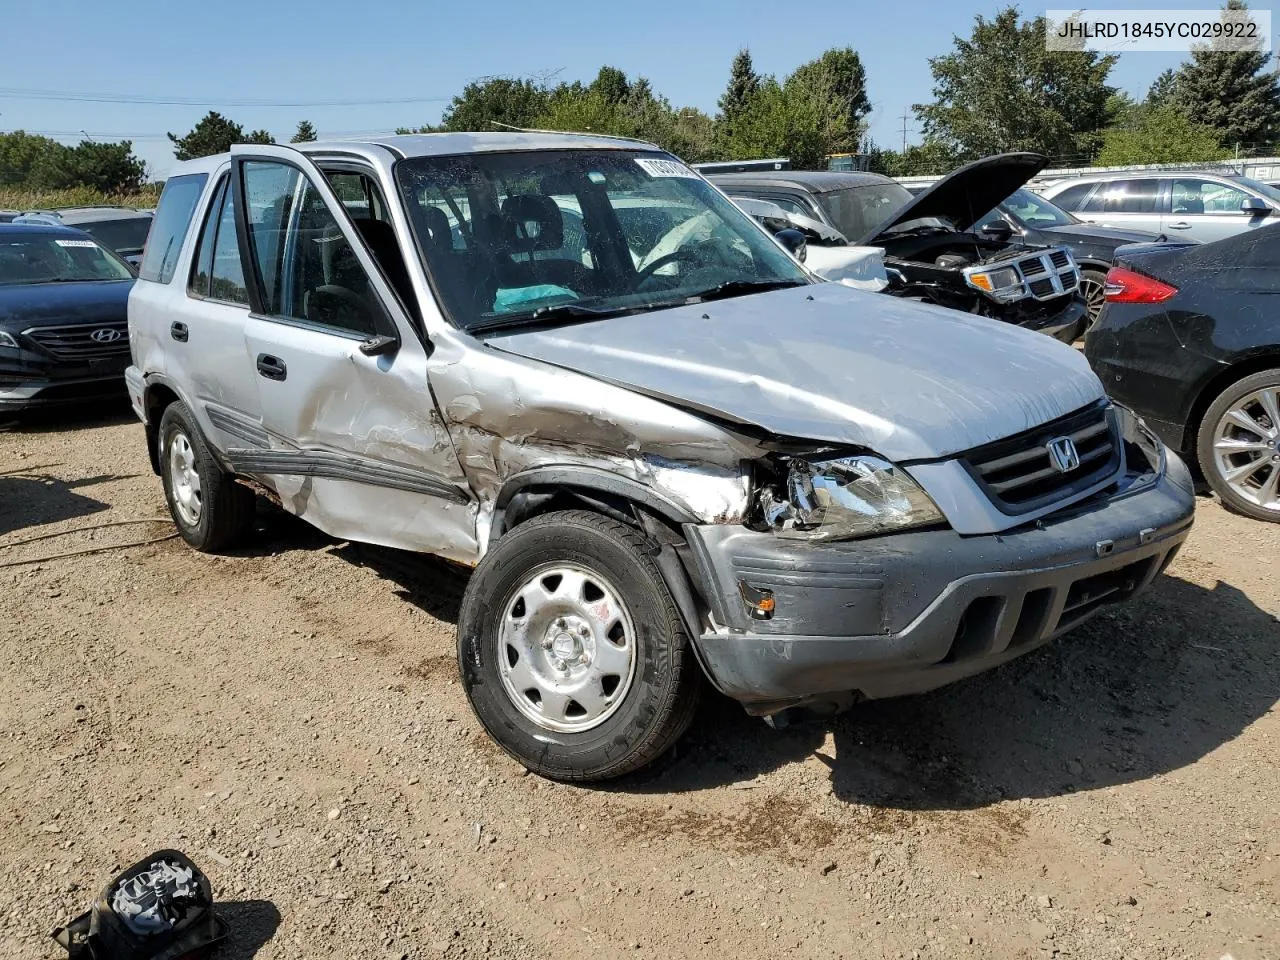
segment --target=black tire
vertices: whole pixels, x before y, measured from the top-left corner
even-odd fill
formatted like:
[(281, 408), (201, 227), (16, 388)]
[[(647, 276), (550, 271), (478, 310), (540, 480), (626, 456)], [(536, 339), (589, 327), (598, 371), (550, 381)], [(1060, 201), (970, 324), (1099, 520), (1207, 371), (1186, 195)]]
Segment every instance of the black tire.
[[(1280, 523), (1280, 508), (1267, 508), (1249, 500), (1234, 489), (1224, 476), (1218, 465), (1214, 447), (1219, 425), (1230, 410), (1250, 395), (1265, 389), (1280, 393), (1280, 369), (1273, 369), (1247, 376), (1226, 388), (1207, 409), (1199, 427), (1197, 442), (1197, 458), (1204, 478), (1226, 507), (1237, 513), (1256, 519)], [(1280, 454), (1278, 448), (1269, 463), (1262, 466), (1257, 471), (1256, 480), (1262, 484), (1271, 479), (1271, 472), (1280, 472)], [(1280, 430), (1280, 423), (1272, 423), (1271, 430)], [(1237, 459), (1245, 460), (1243, 456), (1238, 455)], [(1266, 415), (1259, 410), (1260, 417)], [(1272, 442), (1277, 442), (1273, 435)]]
[[(458, 656), (464, 688), (475, 713), (490, 736), (528, 770), (559, 781), (597, 781), (621, 776), (649, 764), (669, 749), (689, 726), (697, 707), (703, 681), (681, 619), (653, 558), (658, 546), (633, 527), (589, 511), (566, 511), (535, 517), (501, 538), (479, 564), (463, 596), (458, 625)], [(592, 729), (561, 733), (534, 722), (517, 707), (500, 674), (500, 623), (520, 587), (550, 563), (571, 564), (607, 579), (629, 616), (635, 632), (634, 673), (614, 712)]]
[(1080, 293), (1086, 304), (1087, 316), (1087, 322), (1082, 336), (1086, 336), (1098, 320), (1103, 303), (1101, 292), (1105, 287), (1106, 272), (1093, 268), (1081, 268)]
[[(228, 548), (243, 540), (253, 528), (256, 497), (251, 490), (235, 482), (232, 476), (223, 471), (210, 452), (199, 429), (184, 403), (174, 402), (165, 408), (160, 420), (158, 434), (158, 459), (167, 505), (180, 535), (191, 547), (203, 552), (214, 552)], [(185, 442), (191, 451), (194, 471), (199, 479), (198, 512), (194, 519), (185, 514), (175, 491), (175, 479), (170, 460), (176, 444), (180, 447)]]

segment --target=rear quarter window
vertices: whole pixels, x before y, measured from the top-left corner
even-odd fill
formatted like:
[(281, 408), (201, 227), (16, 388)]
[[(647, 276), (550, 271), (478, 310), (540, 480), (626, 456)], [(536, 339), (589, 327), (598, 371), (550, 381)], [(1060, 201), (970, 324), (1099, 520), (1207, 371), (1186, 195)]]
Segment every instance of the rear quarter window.
[(139, 273), (141, 279), (163, 283), (167, 283), (172, 279), (183, 243), (192, 221), (194, 212), (208, 178), (207, 173), (174, 176), (166, 182), (148, 237)]

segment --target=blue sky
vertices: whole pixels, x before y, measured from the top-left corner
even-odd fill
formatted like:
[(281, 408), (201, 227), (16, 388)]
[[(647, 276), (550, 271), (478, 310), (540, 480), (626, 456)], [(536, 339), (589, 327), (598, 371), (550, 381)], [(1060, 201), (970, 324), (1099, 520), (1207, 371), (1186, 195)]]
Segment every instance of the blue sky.
[[(310, 119), (323, 135), (348, 135), (436, 121), (449, 97), (475, 77), (555, 73), (558, 79), (589, 79), (603, 62), (646, 77), (673, 102), (714, 112), (734, 52), (746, 45), (761, 72), (783, 74), (832, 46), (853, 46), (864, 60), (872, 102), (871, 133), (882, 145), (901, 147), (903, 110), (931, 95), (927, 58), (950, 51), (953, 34), (968, 35), (975, 14), (992, 15), (1004, 3), (915, 0), (871, 4), (854, 0), (799, 3), (757, 0), (654, 0), (643, 3), (505, 0), (354, 3), (319, 0), (294, 5), (274, 0), (229, 0), (213, 5), (137, 0), (111, 4), (99, 2), (23, 3), (7, 3), (0, 69), (0, 129), (51, 132), (72, 143), (83, 130), (97, 137), (125, 134), (156, 176), (164, 176), (173, 161), (165, 131), (186, 132), (207, 109), (218, 109), (249, 129), (263, 127), (287, 141), (299, 119)], [(1127, 53), (1112, 73), (1112, 83), (1140, 97), (1157, 73), (1183, 59), (1178, 53)], [(202, 100), (201, 105), (122, 104), (22, 99), (3, 94), (10, 89), (88, 92)], [(413, 104), (287, 107), (226, 104), (227, 99), (279, 102), (388, 99), (418, 96), (438, 98)], [(1214, 0), (1115, 0), (1109, 8), (1196, 8), (1215, 7)], [(1023, 12), (1032, 16), (1049, 6), (1022, 5)], [(914, 121), (908, 118), (908, 140), (918, 141)]]

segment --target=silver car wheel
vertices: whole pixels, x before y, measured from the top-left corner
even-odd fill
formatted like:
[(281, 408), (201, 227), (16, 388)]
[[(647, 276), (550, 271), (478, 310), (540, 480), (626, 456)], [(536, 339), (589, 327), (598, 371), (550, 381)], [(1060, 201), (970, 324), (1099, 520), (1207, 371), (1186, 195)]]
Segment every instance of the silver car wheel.
[(1090, 277), (1082, 276), (1080, 283), (1080, 290), (1085, 302), (1089, 327), (1091, 328), (1097, 321), (1105, 302), (1104, 294), (1105, 290), (1105, 284), (1094, 280)]
[(1280, 388), (1270, 387), (1261, 389), (1242, 398), (1226, 411), (1217, 424), (1214, 437), (1214, 466), (1223, 482), (1243, 499), (1263, 509), (1280, 512)]
[(175, 432), (170, 440), (168, 454), (168, 466), (173, 505), (184, 523), (193, 528), (199, 524), (202, 510), (201, 484), (195, 461), (195, 453), (187, 436), (181, 432)]
[(600, 574), (572, 563), (553, 563), (537, 569), (504, 603), (498, 643), (499, 670), (507, 696), (519, 711), (538, 726), (554, 732), (571, 733), (587, 731), (605, 722), (620, 707), (631, 687), (636, 665), (636, 636), (631, 616), (612, 584)]

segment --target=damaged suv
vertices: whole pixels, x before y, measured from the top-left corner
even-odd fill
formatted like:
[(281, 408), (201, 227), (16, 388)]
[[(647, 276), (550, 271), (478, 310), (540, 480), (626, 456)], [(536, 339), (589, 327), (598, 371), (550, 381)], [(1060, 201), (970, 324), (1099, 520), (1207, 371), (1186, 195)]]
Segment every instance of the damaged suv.
[(1150, 584), (1170, 561), (1192, 525), (1192, 484), (1186, 468), (1127, 410), (1109, 402), (1081, 356), (1051, 339), (958, 312), (819, 282), (705, 179), (654, 146), (615, 138), (531, 133), (440, 134), (286, 146), (252, 145), (180, 165), (167, 182), (128, 310), (133, 363), (125, 378), (177, 529), (193, 548), (218, 551), (251, 532), (256, 491), (335, 537), (434, 554), (474, 567), (458, 616), (458, 665), (471, 706), (494, 740), (534, 772), (561, 779), (604, 779), (636, 769), (663, 753), (689, 725), (705, 682), (760, 715), (928, 690), (1018, 657)]
[(1010, 153), (983, 159), (961, 167), (916, 197), (888, 177), (867, 173), (772, 171), (712, 175), (710, 180), (732, 197), (766, 200), (838, 230), (851, 245), (883, 247), (885, 267), (892, 282), (885, 292), (1011, 322), (1072, 343), (1087, 326), (1087, 308), (1080, 288), (1080, 272), (1070, 252), (1062, 248), (1038, 246), (1012, 241), (1008, 224), (992, 224), (972, 233), (976, 224), (1045, 167), (1048, 159), (1035, 153)]

